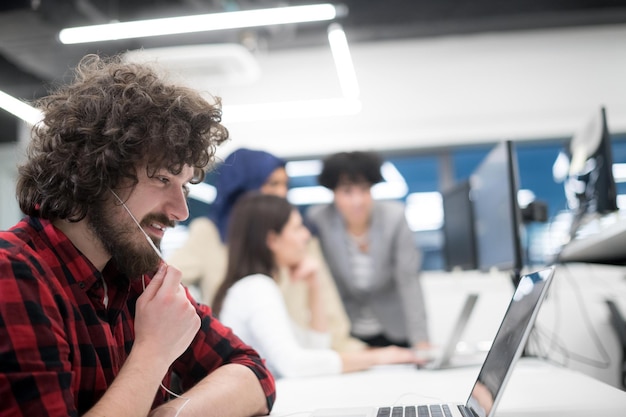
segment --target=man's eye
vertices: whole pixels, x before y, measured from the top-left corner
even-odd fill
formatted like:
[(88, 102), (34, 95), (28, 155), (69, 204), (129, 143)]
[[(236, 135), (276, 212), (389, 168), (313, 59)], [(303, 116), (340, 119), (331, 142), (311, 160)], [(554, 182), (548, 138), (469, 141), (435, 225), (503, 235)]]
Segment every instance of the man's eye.
[(165, 177), (160, 177), (162, 176), (158, 177), (157, 177), (159, 181), (163, 183), (163, 184), (167, 184), (169, 183), (169, 179)]

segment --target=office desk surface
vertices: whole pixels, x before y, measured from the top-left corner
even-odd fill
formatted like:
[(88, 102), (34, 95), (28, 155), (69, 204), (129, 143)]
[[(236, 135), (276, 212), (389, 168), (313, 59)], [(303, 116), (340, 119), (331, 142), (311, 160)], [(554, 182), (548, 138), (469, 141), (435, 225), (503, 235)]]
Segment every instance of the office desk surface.
[[(277, 381), (277, 401), (271, 416), (307, 416), (313, 409), (333, 407), (351, 407), (439, 403), (465, 403), (479, 371), (478, 367), (470, 367), (435, 371), (419, 370), (411, 366), (398, 365), (378, 368), (363, 372), (323, 377), (283, 379)], [(626, 393), (576, 371), (558, 367), (535, 359), (523, 358), (518, 364), (508, 384), (496, 414), (501, 417), (564, 416), (605, 416), (623, 417), (626, 413)]]
[(612, 213), (594, 221), (591, 225), (585, 227), (591, 230), (582, 234), (584, 235), (571, 241), (563, 247), (558, 257), (557, 261), (562, 262), (592, 262), (623, 265), (626, 264), (626, 214), (622, 214)]

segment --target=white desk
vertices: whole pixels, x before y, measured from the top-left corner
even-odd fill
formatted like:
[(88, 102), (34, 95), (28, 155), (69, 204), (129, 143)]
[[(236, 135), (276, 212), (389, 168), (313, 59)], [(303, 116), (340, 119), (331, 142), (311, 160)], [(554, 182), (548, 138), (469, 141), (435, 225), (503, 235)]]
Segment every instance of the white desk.
[[(615, 387), (621, 387), (622, 347), (609, 321), (609, 312), (605, 299), (613, 299), (626, 317), (626, 268), (622, 266), (582, 263), (566, 263), (558, 266), (548, 295), (540, 309), (536, 326), (537, 330), (532, 333), (527, 347), (537, 356), (548, 357), (553, 361), (585, 374)], [(508, 273), (498, 272), (461, 271), (450, 273), (438, 271), (425, 271), (422, 275), (422, 284), (424, 291), (431, 342), (440, 346), (446, 341), (466, 293), (479, 293), (479, 299), (462, 340), (472, 346), (493, 340), (512, 295), (513, 287)]]
[(583, 236), (574, 239), (563, 247), (558, 257), (557, 261), (562, 262), (593, 262), (623, 265), (626, 261), (626, 215), (620, 212), (607, 215), (599, 219), (595, 219), (591, 224), (585, 225), (582, 229), (590, 229), (587, 231), (583, 230)]
[[(282, 379), (277, 381), (277, 401), (271, 416), (307, 416), (315, 408), (340, 407), (352, 407), (447, 402), (462, 403), (466, 401), (479, 369), (475, 367), (437, 371), (418, 370), (410, 366), (389, 366), (364, 372), (325, 377)], [(498, 408), (497, 417), (584, 416), (623, 417), (626, 413), (626, 393), (576, 371), (558, 367), (535, 359), (523, 358), (518, 364), (506, 388), (505, 394)]]

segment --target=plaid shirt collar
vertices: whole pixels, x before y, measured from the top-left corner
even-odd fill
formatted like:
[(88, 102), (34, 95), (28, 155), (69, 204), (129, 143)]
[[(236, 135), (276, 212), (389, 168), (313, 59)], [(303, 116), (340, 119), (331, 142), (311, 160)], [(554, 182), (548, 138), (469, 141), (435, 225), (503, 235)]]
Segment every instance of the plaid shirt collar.
[[(111, 299), (108, 305), (109, 310), (119, 311), (123, 307), (129, 293), (129, 279), (124, 275), (120, 273), (112, 260), (108, 262), (103, 271), (99, 271), (84, 254), (80, 252), (68, 237), (59, 229), (54, 226), (51, 221), (39, 218), (29, 217), (28, 222), (47, 246), (51, 248), (51, 252), (43, 252), (42, 254), (49, 264), (62, 269), (62, 271), (54, 271), (57, 276), (63, 276), (67, 278), (65, 285), (76, 287), (88, 293), (92, 299), (98, 299), (101, 304), (105, 296), (103, 283), (106, 282)], [(143, 289), (136, 288), (139, 292)]]

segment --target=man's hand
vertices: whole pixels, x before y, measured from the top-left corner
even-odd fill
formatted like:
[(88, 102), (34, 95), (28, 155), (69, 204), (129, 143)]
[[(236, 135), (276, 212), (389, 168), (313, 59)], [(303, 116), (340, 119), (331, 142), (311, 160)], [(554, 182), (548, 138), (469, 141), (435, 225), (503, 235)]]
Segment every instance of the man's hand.
[(113, 416), (148, 415), (157, 388), (171, 364), (188, 348), (200, 326), (200, 319), (195, 309), (186, 297), (186, 293), (180, 282), (182, 274), (175, 268), (162, 264), (141, 296), (137, 299), (134, 325), (135, 329), (135, 341), (129, 355), (116, 378), (103, 396), (85, 416)]
[(135, 323), (135, 348), (140, 349), (145, 354), (153, 355), (154, 359), (168, 366), (185, 351), (192, 341), (200, 327), (200, 320), (195, 309), (187, 297), (184, 289), (181, 284), (182, 275), (180, 271), (163, 263), (159, 268), (151, 281), (137, 301)]

